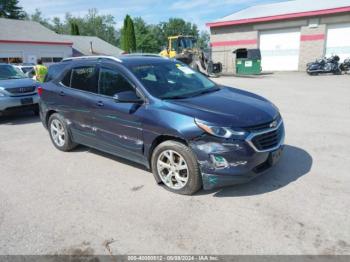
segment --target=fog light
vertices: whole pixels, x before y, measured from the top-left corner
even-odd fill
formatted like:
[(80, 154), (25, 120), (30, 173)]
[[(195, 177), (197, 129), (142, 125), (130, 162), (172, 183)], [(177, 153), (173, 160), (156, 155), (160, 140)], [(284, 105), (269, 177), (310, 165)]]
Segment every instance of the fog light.
[(211, 155), (211, 159), (216, 169), (217, 168), (224, 168), (228, 167), (228, 163), (226, 159), (224, 157), (217, 155)]

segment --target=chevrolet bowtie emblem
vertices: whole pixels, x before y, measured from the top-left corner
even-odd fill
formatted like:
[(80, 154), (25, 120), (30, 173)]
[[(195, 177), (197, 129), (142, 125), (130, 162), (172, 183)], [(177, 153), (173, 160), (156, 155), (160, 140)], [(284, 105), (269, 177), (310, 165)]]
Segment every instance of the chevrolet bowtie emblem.
[(270, 128), (274, 128), (277, 127), (277, 121), (274, 121), (270, 123)]

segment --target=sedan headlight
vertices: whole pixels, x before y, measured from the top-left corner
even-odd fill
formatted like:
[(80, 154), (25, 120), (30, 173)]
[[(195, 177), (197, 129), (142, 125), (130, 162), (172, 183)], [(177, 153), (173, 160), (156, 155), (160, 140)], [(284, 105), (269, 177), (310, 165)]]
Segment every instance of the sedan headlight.
[(6, 96), (5, 95), (5, 93), (3, 93), (3, 89), (4, 90), (1, 86), (0, 89), (0, 97)]
[(230, 128), (226, 127), (221, 127), (213, 125), (208, 124), (200, 120), (196, 119), (195, 118), (195, 122), (199, 128), (212, 135), (223, 138), (229, 138), (233, 137), (240, 138), (245, 137), (247, 133), (245, 131), (241, 130), (234, 130)]

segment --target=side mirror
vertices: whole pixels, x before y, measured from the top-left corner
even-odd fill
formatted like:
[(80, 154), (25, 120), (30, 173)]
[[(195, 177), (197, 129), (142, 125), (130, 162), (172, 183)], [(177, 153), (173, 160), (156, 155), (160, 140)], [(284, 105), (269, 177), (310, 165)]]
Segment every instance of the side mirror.
[(134, 91), (123, 91), (125, 92), (121, 92), (114, 95), (113, 98), (116, 101), (114, 102), (125, 103), (143, 103), (143, 100), (139, 97), (137, 95)]

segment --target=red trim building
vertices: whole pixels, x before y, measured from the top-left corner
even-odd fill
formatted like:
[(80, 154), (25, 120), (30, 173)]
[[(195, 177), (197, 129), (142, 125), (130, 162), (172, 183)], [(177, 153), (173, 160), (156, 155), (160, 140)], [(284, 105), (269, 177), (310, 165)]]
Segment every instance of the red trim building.
[(42, 59), (47, 64), (60, 61), (66, 57), (72, 56), (72, 41), (67, 41), (59, 35), (40, 24), (36, 22), (30, 21), (10, 19), (0, 18), (0, 62), (11, 63), (36, 63), (38, 59)]
[(234, 61), (235, 57), (233, 51), (239, 48), (260, 48), (262, 55), (262, 66), (264, 71), (288, 71), (305, 70), (306, 63), (322, 56), (336, 54), (342, 59), (350, 57), (350, 0), (320, 0), (316, 1), (302, 0), (297, 0), (264, 5), (253, 6), (212, 22), (207, 23), (211, 33), (211, 44), (213, 52), (213, 59), (222, 62), (224, 67), (224, 72), (231, 73), (235, 71)]

